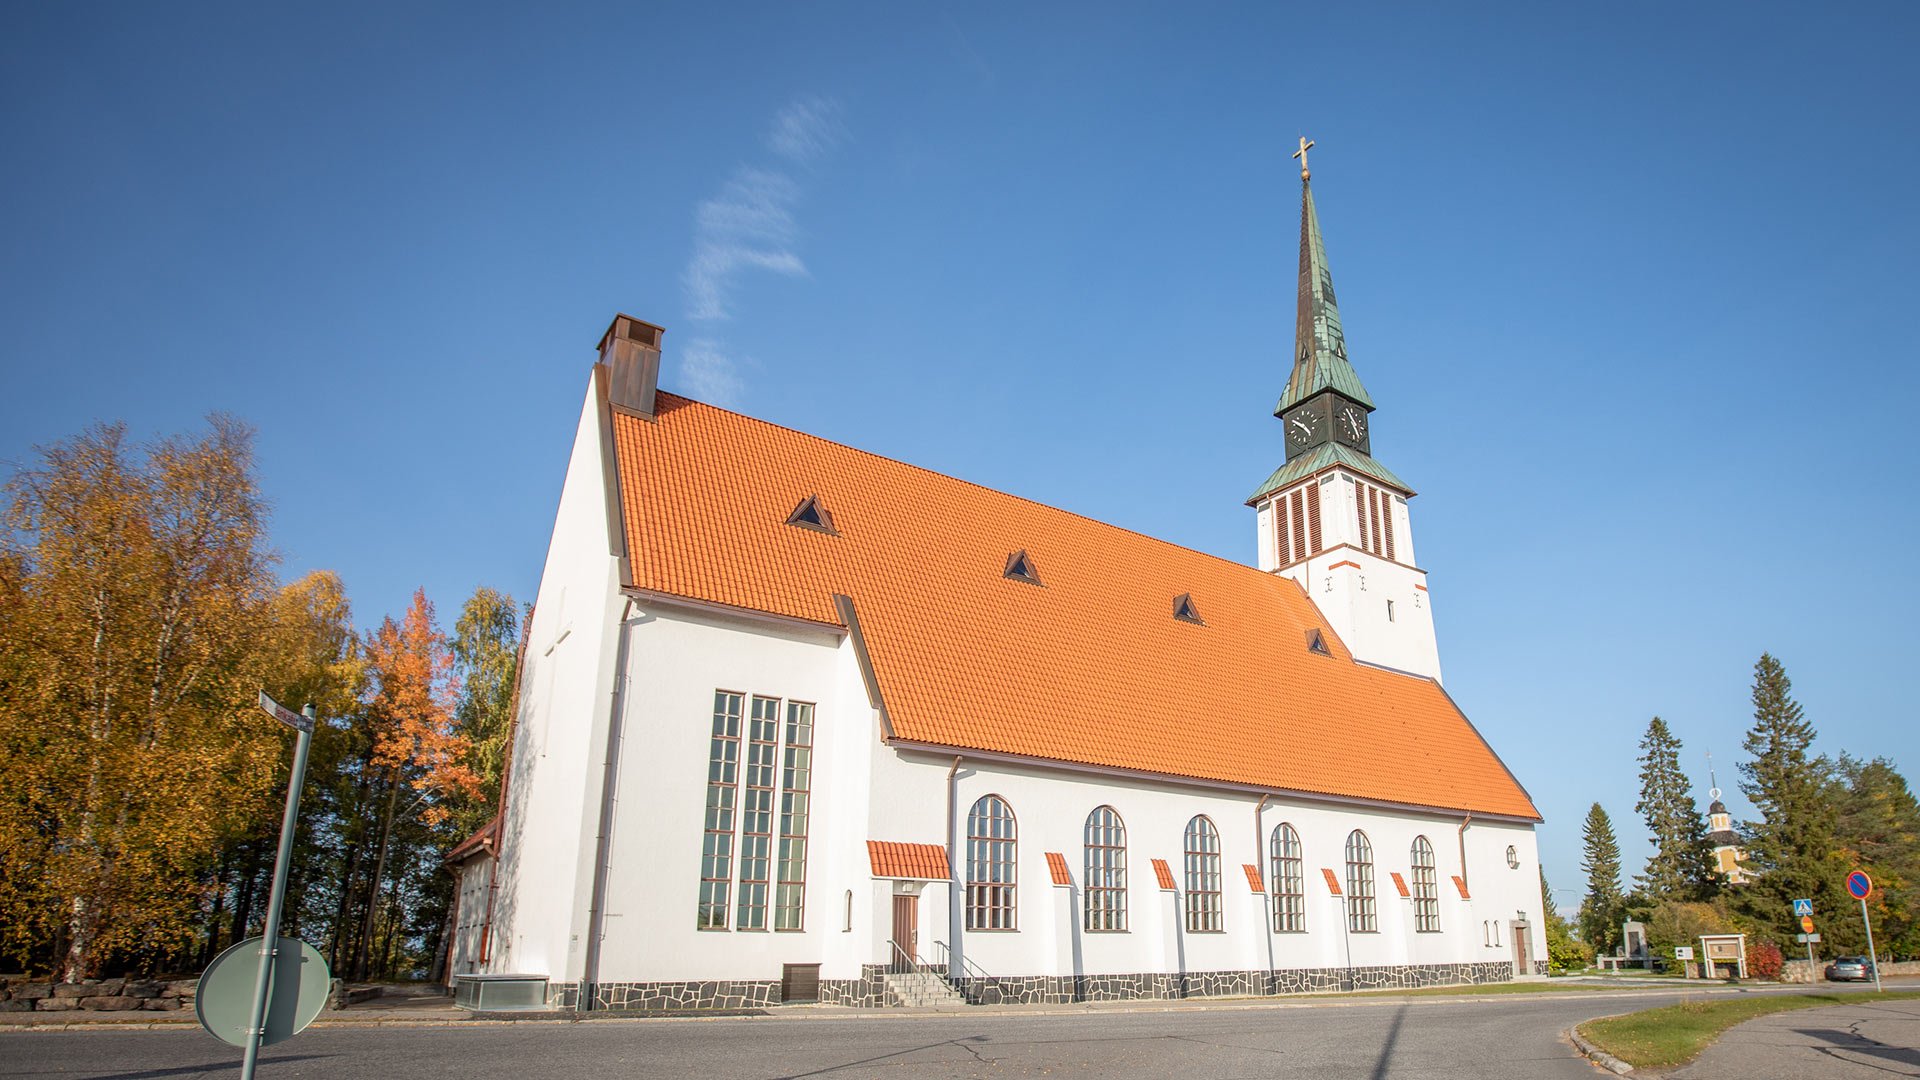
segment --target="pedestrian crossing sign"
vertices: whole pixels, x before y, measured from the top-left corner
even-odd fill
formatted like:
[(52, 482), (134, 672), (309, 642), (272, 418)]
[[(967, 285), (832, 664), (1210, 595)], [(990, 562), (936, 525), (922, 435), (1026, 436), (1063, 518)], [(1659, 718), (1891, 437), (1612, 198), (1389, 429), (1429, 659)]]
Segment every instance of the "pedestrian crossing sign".
[(1811, 916), (1813, 913), (1813, 906), (1810, 899), (1795, 899), (1793, 902), (1793, 914), (1797, 917)]

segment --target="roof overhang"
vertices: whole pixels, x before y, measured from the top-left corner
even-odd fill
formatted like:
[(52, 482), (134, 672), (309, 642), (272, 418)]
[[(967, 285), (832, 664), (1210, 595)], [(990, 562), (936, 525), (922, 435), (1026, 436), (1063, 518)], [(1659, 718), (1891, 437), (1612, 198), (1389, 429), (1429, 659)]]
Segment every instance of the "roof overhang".
[(970, 761), (981, 760), (1071, 773), (1178, 785), (1252, 796), (1264, 795), (1316, 803), (1421, 814), (1447, 820), (1470, 814), (1474, 819), (1532, 826), (1541, 822), (1542, 818), (1488, 812), (1466, 807), (1431, 806), (1198, 777), (992, 751), (954, 745), (895, 739), (886, 740), (893, 749), (909, 752), (923, 752), (943, 759), (959, 753)]

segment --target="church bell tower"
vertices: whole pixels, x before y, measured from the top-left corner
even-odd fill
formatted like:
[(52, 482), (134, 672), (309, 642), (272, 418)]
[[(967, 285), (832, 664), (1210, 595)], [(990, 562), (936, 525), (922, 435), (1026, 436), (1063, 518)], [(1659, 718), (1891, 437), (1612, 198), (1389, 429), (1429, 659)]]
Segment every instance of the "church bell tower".
[(1372, 456), (1373, 403), (1349, 359), (1307, 167), (1307, 152), (1314, 144), (1302, 137), (1296, 157), (1301, 161), (1302, 201), (1296, 331), (1289, 378), (1273, 414), (1282, 422), (1286, 459), (1247, 502), (1257, 510), (1258, 567), (1292, 578), (1301, 584), (1356, 659), (1439, 680), (1440, 673), (1426, 573), (1415, 563), (1408, 504), (1415, 492)]

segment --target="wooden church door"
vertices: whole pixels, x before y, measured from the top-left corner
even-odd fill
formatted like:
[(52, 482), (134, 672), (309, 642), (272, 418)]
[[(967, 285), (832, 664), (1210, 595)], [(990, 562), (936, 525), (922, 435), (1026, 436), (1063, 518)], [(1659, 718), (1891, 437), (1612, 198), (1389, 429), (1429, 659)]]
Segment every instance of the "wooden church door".
[[(895, 895), (893, 899), (892, 924), (892, 939), (907, 961), (917, 961), (917, 896)], [(898, 965), (902, 958), (897, 955), (891, 958), (893, 964)]]

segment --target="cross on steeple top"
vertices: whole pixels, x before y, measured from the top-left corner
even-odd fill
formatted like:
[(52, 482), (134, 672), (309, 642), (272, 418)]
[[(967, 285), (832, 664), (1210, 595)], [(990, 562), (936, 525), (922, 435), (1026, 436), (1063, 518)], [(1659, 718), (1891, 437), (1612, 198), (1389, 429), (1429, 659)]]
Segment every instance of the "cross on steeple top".
[(1315, 142), (1302, 136), (1299, 140), (1299, 149), (1291, 156), (1300, 160), (1301, 164), (1301, 174), (1303, 181), (1310, 179), (1307, 154), (1308, 150), (1314, 146)]

